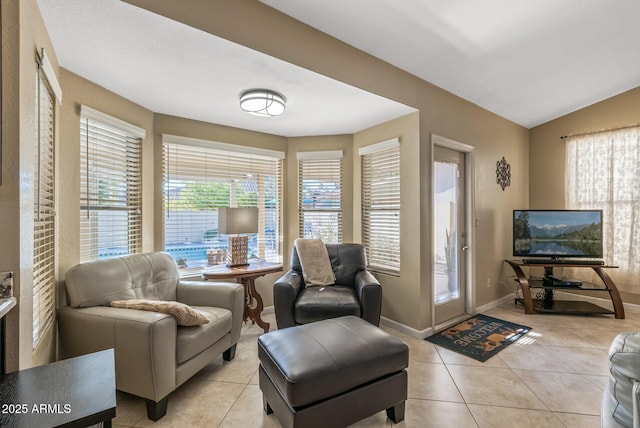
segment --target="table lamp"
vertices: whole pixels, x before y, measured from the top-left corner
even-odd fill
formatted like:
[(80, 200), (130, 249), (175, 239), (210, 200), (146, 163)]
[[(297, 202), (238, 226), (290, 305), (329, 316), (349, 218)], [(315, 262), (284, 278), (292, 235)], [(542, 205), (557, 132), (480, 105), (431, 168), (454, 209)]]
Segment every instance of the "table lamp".
[(239, 236), (239, 234), (258, 233), (258, 208), (218, 208), (218, 233), (223, 234), (234, 235), (236, 236), (229, 236), (227, 258), (227, 267), (248, 265), (248, 236)]

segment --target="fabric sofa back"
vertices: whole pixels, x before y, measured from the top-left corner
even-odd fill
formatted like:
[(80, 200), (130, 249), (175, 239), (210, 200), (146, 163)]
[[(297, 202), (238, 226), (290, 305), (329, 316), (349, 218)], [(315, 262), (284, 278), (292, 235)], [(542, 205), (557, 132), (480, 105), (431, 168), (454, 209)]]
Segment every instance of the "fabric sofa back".
[(165, 300), (176, 300), (176, 288), (180, 277), (177, 266), (171, 255), (160, 252), (154, 252), (86, 262), (75, 266), (67, 271), (65, 279), (68, 302), (71, 307), (109, 306), (113, 300), (138, 299)]
[[(336, 279), (336, 285), (343, 285), (352, 286), (355, 282), (355, 276), (357, 272), (365, 270), (367, 264), (364, 246), (356, 243), (344, 243), (340, 244), (326, 244), (329, 257)], [(292, 250), (291, 261), (290, 260), (291, 269), (299, 273), (303, 272), (295, 246)]]

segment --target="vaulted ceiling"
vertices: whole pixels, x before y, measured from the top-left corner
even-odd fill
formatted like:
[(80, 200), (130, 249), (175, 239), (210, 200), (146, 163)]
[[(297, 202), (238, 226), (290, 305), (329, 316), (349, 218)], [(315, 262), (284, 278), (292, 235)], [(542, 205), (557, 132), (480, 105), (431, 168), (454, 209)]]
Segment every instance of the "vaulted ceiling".
[[(326, 0), (319, 2), (260, 0), (274, 8), (522, 126), (530, 128), (640, 85), (640, 2), (636, 0), (486, 0), (481, 2), (464, 0), (433, 1), (417, 0)], [(287, 136), (351, 133), (413, 111), (410, 107), (361, 90), (120, 1), (37, 0), (61, 66), (155, 112)], [(268, 119), (246, 115), (238, 107), (238, 97), (243, 90), (264, 87), (275, 89), (287, 97), (287, 114)]]

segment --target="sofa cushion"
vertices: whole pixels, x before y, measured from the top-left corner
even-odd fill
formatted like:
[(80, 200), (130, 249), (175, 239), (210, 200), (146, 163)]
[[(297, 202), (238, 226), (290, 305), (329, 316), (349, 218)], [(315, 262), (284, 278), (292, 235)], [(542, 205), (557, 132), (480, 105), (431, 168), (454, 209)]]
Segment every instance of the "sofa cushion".
[(193, 327), (178, 327), (177, 334), (176, 358), (179, 365), (195, 356), (231, 332), (232, 324), (232, 312), (223, 308), (199, 306), (192, 307), (209, 319), (209, 323)]
[(142, 310), (165, 313), (175, 316), (178, 326), (194, 326), (209, 323), (209, 319), (205, 316), (187, 305), (176, 301), (164, 301), (137, 299), (131, 299), (127, 300), (111, 301), (111, 306), (121, 308)]
[(342, 244), (327, 244), (327, 249), (331, 263), (334, 268), (335, 278), (335, 284), (340, 285), (346, 285), (353, 286), (355, 281), (355, 277), (358, 272), (366, 270), (367, 266), (366, 253), (362, 245), (353, 243), (346, 243)]
[(294, 245), (299, 257), (303, 276), (306, 286), (323, 286), (335, 284), (335, 277), (325, 244), (319, 239), (295, 239)]
[(166, 253), (156, 252), (130, 255), (108, 259), (96, 260), (76, 265), (67, 271), (65, 277), (65, 285), (70, 307), (77, 307), (108, 306), (111, 301), (129, 299), (176, 300), (176, 287), (180, 277), (177, 266), (172, 256)]
[(352, 315), (360, 317), (361, 313), (360, 303), (353, 288), (346, 286), (324, 286), (322, 287), (314, 287), (302, 289), (295, 303), (295, 321), (299, 324), (304, 324), (317, 321), (328, 318), (332, 318), (349, 315)]

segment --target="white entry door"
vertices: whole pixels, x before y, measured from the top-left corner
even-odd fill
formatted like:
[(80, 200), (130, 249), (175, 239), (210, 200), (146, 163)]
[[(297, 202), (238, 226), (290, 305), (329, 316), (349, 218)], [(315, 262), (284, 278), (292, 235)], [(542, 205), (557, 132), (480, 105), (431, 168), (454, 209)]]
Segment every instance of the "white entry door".
[(466, 313), (466, 289), (467, 249), (466, 237), (465, 200), (465, 153), (449, 148), (435, 145), (434, 150), (433, 177), (433, 211), (432, 216), (434, 223), (433, 293), (434, 303), (434, 320), (436, 326), (457, 318)]

